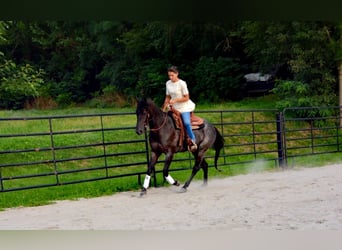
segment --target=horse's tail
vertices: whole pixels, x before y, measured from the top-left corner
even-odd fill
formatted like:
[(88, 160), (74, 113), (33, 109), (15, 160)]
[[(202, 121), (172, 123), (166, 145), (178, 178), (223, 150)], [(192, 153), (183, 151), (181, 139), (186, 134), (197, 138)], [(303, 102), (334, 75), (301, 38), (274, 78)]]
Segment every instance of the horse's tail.
[(217, 170), (220, 171), (222, 171), (217, 168), (217, 163), (221, 149), (224, 147), (224, 139), (220, 132), (219, 131), (215, 126), (216, 137), (213, 146), (215, 150), (215, 158), (214, 165)]

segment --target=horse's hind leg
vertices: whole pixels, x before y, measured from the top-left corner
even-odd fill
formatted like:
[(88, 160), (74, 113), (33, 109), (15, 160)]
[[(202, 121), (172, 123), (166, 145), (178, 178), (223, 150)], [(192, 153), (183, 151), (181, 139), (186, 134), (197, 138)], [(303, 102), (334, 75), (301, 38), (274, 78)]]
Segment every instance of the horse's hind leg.
[(186, 181), (181, 190), (181, 192), (186, 192), (186, 190), (189, 186), (192, 180), (197, 173), (200, 169), (202, 166), (203, 160), (204, 162), (204, 166), (206, 166), (203, 168), (204, 174), (204, 179), (207, 179), (208, 166), (206, 162), (204, 160), (203, 155), (203, 154), (195, 156), (196, 158), (195, 164), (192, 171), (191, 175), (187, 181)]
[(201, 165), (202, 166), (203, 172), (203, 186), (207, 186), (208, 180), (208, 164), (205, 160), (204, 158)]
[(208, 164), (205, 160), (203, 155), (204, 155), (203, 151), (202, 153), (196, 156), (196, 161), (194, 166), (190, 177), (186, 182), (183, 187), (182, 186), (181, 192), (186, 192), (186, 191), (190, 184), (192, 180), (197, 173), (200, 169), (201, 168), (203, 169), (203, 173), (204, 183), (203, 185), (207, 185), (208, 177)]
[(200, 165), (196, 164), (193, 168), (191, 175), (187, 181), (186, 181), (181, 190), (181, 192), (186, 192), (186, 191), (195, 175), (196, 175), (200, 168)]

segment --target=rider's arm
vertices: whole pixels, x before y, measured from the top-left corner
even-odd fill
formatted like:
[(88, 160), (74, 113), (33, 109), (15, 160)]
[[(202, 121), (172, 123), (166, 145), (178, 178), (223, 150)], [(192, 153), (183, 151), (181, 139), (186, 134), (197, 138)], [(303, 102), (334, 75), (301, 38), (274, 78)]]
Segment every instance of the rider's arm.
[(164, 103), (162, 109), (165, 113), (166, 109), (167, 111), (168, 105), (170, 105), (171, 96), (170, 95), (166, 95), (165, 98)]
[(184, 95), (183, 97), (175, 99), (170, 100), (169, 103), (172, 104), (176, 103), (177, 102), (185, 102), (189, 100), (189, 94)]

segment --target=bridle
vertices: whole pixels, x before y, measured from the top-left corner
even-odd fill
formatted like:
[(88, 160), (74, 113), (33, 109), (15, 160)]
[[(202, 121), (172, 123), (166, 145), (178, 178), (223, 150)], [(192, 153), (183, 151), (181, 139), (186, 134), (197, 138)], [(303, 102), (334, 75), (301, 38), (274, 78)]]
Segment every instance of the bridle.
[[(163, 112), (164, 115), (164, 119), (161, 125), (157, 128), (150, 128), (150, 131), (154, 132), (159, 130), (166, 124), (167, 118), (168, 117), (167, 113)], [(153, 119), (150, 119), (150, 115), (147, 111), (147, 116), (145, 122), (145, 126), (147, 126), (147, 124)]]

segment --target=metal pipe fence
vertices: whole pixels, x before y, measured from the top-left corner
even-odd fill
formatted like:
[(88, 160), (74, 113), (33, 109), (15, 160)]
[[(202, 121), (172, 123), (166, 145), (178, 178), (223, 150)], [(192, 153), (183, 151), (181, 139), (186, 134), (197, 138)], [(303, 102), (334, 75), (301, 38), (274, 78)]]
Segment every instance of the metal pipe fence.
[(146, 166), (147, 152), (145, 148), (146, 138), (136, 137), (134, 131), (135, 127), (130, 124), (125, 125), (126, 121), (132, 119), (133, 113), (78, 115), (38, 117), (12, 118), (4, 118), (0, 120), (0, 146), (0, 191), (2, 192), (69, 184), (142, 174)]
[[(135, 134), (135, 112), (120, 113), (32, 117), (6, 118), (0, 118), (0, 192), (4, 192), (72, 184), (131, 176), (136, 176), (138, 181), (141, 185), (141, 176), (145, 174), (149, 159), (148, 130), (143, 137)], [(338, 108), (333, 107), (327, 116), (312, 118), (295, 118), (292, 113), (301, 109), (287, 109), (280, 113), (276, 109), (196, 111), (197, 114), (211, 122), (219, 129), (225, 140), (224, 148), (221, 152), (218, 165), (229, 169), (253, 165), (259, 160), (275, 167), (285, 167), (289, 158), (299, 157), (309, 155), (339, 152), (341, 139)], [(181, 171), (191, 169), (194, 161), (190, 153), (186, 152), (175, 155), (170, 171)], [(209, 150), (207, 154), (209, 166), (213, 167), (214, 150)], [(162, 165), (163, 158), (156, 165)], [(156, 174), (163, 172), (157, 168)], [(155, 174), (153, 183), (157, 183)]]
[(310, 156), (335, 153), (341, 152), (340, 148), (341, 144), (341, 112), (342, 107), (337, 106), (335, 107), (313, 107), (291, 108), (287, 108), (283, 110), (284, 148), (284, 153), (287, 166), (289, 160), (295, 161), (296, 158)]

